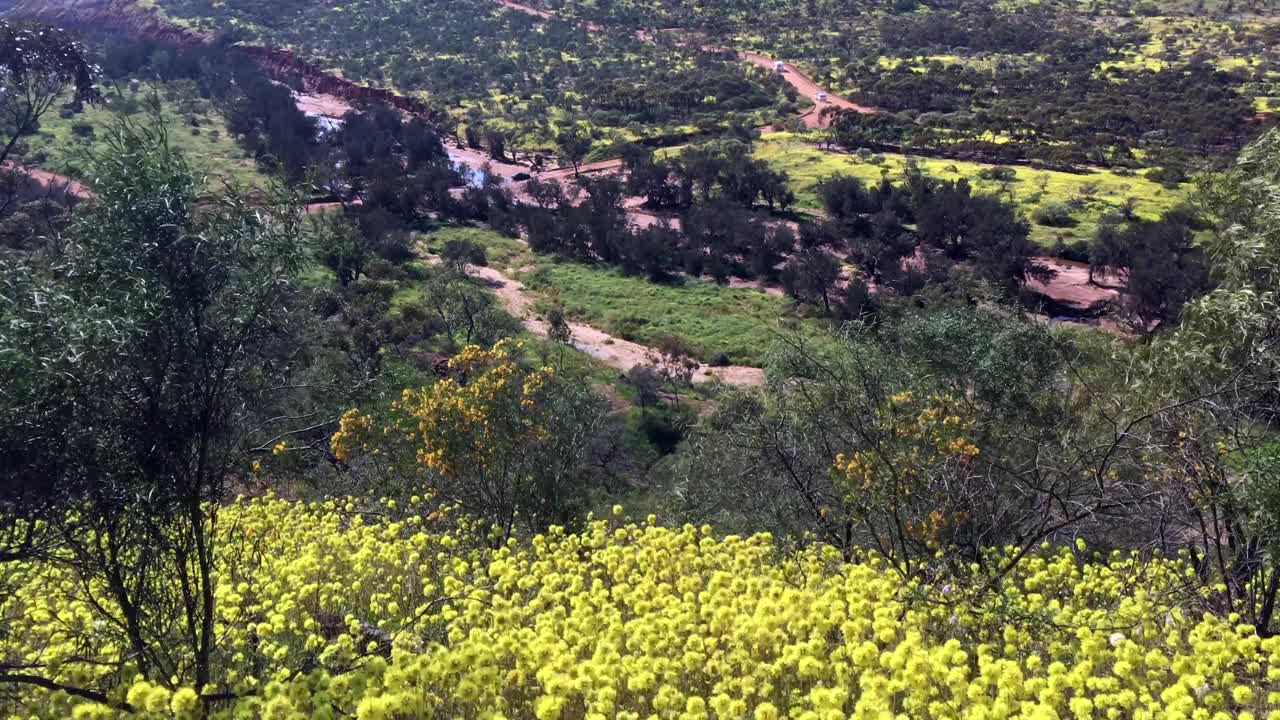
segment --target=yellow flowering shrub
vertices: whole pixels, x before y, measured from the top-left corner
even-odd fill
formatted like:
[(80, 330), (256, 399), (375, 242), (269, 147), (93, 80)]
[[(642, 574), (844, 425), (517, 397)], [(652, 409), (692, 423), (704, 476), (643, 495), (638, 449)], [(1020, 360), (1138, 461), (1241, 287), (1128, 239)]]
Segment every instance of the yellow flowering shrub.
[(555, 368), (527, 364), (522, 342), (506, 339), (487, 349), (470, 345), (448, 361), (450, 376), (422, 389), (405, 389), (381, 422), (356, 409), (343, 414), (337, 431), (331, 438), (331, 450), (341, 462), (376, 456), (397, 464), (403, 476), (415, 477), (425, 489), (509, 534), (517, 523), (537, 529), (573, 518), (587, 490), (582, 467), (591, 435), (606, 408), (575, 380), (562, 381)]
[(880, 412), (883, 437), (874, 449), (857, 450), (849, 454), (837, 454), (833, 468), (844, 482), (847, 492), (855, 494), (897, 492), (910, 493), (916, 475), (925, 473), (951, 462), (961, 462), (979, 455), (979, 449), (966, 437), (974, 428), (974, 421), (963, 419), (952, 411), (953, 399), (935, 395), (921, 404), (910, 390), (892, 396)]
[(420, 464), (449, 478), (494, 467), (502, 461), (508, 446), (538, 443), (547, 438), (545, 417), (540, 413), (542, 395), (556, 374), (549, 366), (528, 371), (519, 364), (518, 343), (503, 339), (491, 349), (469, 346), (448, 361), (449, 369), (466, 380), (450, 377), (421, 390), (405, 390), (393, 408), (397, 412), (395, 430), (408, 439), (418, 441), (417, 459)]
[[(876, 534), (881, 546), (902, 551), (891, 558), (897, 563), (910, 553), (926, 556), (947, 545), (971, 518), (965, 509), (953, 507), (958, 497), (955, 489), (976, 475), (973, 465), (981, 450), (969, 439), (976, 431), (973, 419), (962, 416), (956, 398), (935, 394), (922, 399), (909, 390), (893, 394), (871, 414), (873, 418), (858, 435), (860, 446), (836, 455), (832, 465), (835, 489), (844, 496), (848, 512)], [(824, 519), (830, 509), (823, 508)]]
[[(1046, 547), (1024, 560), (987, 595), (970, 586), (905, 582), (875, 554), (847, 563), (827, 547), (782, 554), (769, 535), (718, 537), (710, 527), (667, 528), (614, 515), (574, 533), (558, 530), (493, 549), (471, 544), (472, 528), (424, 518), (414, 507), (361, 509), (347, 499), (312, 505), (265, 497), (224, 507), (218, 590), (217, 692), (239, 697), (208, 704), (216, 718), (392, 718), (680, 719), (825, 720), (839, 718), (1170, 718), (1280, 718), (1280, 639), (1262, 639), (1248, 626), (1196, 611), (1196, 598), (1183, 589), (1194, 571), (1180, 559), (1143, 560), (1119, 554), (1082, 563), (1071, 549)], [(56, 682), (107, 687), (113, 705), (129, 704), (134, 714), (56, 692), (23, 687), (4, 714), (25, 718), (194, 718), (204, 703), (178, 679), (121, 677), (107, 683), (97, 662), (122, 655), (89, 607), (86, 587), (54, 564), (0, 566), (1, 586), (17, 590), (0, 598), (0, 649), (8, 660), (50, 665)]]

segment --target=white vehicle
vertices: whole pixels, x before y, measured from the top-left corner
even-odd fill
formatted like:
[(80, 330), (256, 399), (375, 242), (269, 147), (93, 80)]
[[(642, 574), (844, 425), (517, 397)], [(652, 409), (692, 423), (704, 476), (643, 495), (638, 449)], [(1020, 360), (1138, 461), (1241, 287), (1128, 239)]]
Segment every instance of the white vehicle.
[(775, 61), (774, 68), (776, 72), (781, 73), (785, 72), (786, 67), (784, 61)]
[(818, 92), (815, 97), (817, 102), (822, 103), (827, 102), (828, 98), (828, 93), (824, 92)]

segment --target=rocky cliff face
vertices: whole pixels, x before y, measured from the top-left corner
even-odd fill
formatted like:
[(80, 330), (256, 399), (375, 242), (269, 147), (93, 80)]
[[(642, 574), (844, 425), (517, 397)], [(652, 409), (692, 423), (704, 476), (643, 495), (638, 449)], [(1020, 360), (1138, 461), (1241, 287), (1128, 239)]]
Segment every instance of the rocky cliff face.
[(140, 8), (131, 0), (18, 0), (6, 15), (10, 17), (34, 17), (69, 28), (90, 28), (128, 34), (139, 37), (146, 37), (177, 45), (190, 46), (207, 42), (206, 37), (192, 31), (170, 24), (156, 14)]
[[(155, 13), (140, 7), (132, 0), (18, 0), (6, 14), (10, 17), (33, 17), (65, 27), (103, 30), (152, 39), (179, 46), (193, 46), (211, 42), (210, 36), (171, 24)], [(337, 96), (356, 106), (372, 102), (385, 103), (404, 112), (431, 117), (436, 115), (426, 103), (379, 88), (366, 87), (328, 73), (311, 63), (298, 58), (290, 51), (256, 45), (238, 44), (227, 47), (229, 52), (243, 53), (257, 62), (269, 76), (280, 81), (301, 86), (304, 91)]]
[(300, 82), (303, 91), (337, 96), (356, 106), (371, 102), (384, 103), (407, 113), (433, 118), (437, 114), (425, 103), (414, 98), (403, 96), (388, 90), (363, 86), (323, 71), (315, 65), (298, 58), (290, 51), (260, 46), (240, 45), (234, 47), (234, 51), (243, 52), (254, 58), (269, 76), (282, 81), (290, 80)]

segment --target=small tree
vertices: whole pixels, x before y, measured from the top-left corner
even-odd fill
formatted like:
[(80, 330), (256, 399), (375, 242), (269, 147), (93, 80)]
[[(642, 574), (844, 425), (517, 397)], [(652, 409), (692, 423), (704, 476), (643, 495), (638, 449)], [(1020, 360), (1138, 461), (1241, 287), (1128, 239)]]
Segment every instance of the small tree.
[(494, 129), (487, 129), (485, 133), (485, 141), (490, 157), (495, 160), (502, 161), (506, 159), (506, 138), (503, 133)]
[(815, 304), (821, 303), (824, 311), (831, 312), (831, 294), (840, 276), (840, 263), (827, 252), (819, 248), (811, 248), (804, 250), (788, 262), (782, 273), (782, 283), (788, 294), (798, 301)]
[(590, 151), (593, 143), (591, 136), (580, 131), (578, 127), (574, 125), (558, 134), (556, 138), (556, 147), (562, 159), (570, 163), (574, 169), (575, 177), (579, 175), (580, 164), (586, 158)]
[(317, 253), (323, 263), (332, 270), (340, 286), (345, 288), (357, 280), (363, 274), (374, 248), (375, 242), (371, 242), (358, 226), (343, 216), (337, 215), (317, 220), (313, 235)]
[(635, 390), (640, 408), (644, 411), (659, 401), (662, 379), (651, 365), (638, 365), (631, 368), (627, 373), (627, 381)]
[(433, 320), (444, 332), (450, 349), (479, 344), (488, 345), (513, 334), (517, 329), (516, 321), (501, 308), (491, 292), (486, 291), (478, 282), (454, 268), (445, 267), (432, 270), (424, 284), (424, 303)]
[(41, 120), (57, 102), (66, 101), (76, 105), (97, 100), (98, 94), (93, 84), (97, 69), (88, 62), (83, 48), (61, 30), (32, 23), (11, 23), (0, 19), (0, 214), (6, 213), (19, 195), (20, 184), (16, 175), (5, 167), (22, 137), (35, 133), (39, 128)]
[(457, 274), (464, 274), (468, 265), (483, 267), (487, 265), (487, 254), (484, 247), (472, 241), (454, 239), (446, 242), (441, 251), (441, 259), (444, 267)]
[(483, 138), (481, 129), (476, 122), (469, 122), (464, 128), (464, 141), (468, 148), (480, 150), (483, 146)]
[(348, 464), (369, 450), (400, 457), (425, 473), (425, 482), (442, 500), (460, 505), (466, 512), (486, 521), (498, 543), (509, 537), (518, 522), (537, 532), (552, 524), (569, 524), (579, 517), (592, 487), (599, 479), (593, 466), (593, 438), (608, 410), (577, 378), (564, 378), (552, 367), (529, 367), (524, 361), (521, 343), (505, 339), (488, 350), (471, 345), (449, 361), (450, 376), (422, 390), (406, 390), (394, 405), (381, 433), (369, 415), (353, 410), (346, 414), (331, 441), (333, 453)]
[[(1146, 490), (1128, 485), (1124, 474), (1107, 475), (1110, 447), (1066, 413), (1076, 388), (1063, 375), (1066, 346), (1034, 323), (968, 306), (885, 319), (876, 327), (853, 321), (836, 338), (836, 349), (816, 349), (800, 338), (786, 339), (776, 354), (764, 395), (729, 398), (700, 426), (677, 464), (680, 498), (695, 498), (700, 520), (746, 520), (747, 527), (765, 525), (781, 534), (819, 539), (852, 556), (860, 548), (874, 548), (902, 575), (928, 577), (940, 564), (965, 573), (972, 563), (994, 563), (996, 575), (1017, 563), (1021, 553), (987, 555), (982, 549), (1015, 545), (1025, 553), (1048, 538), (1115, 517)], [(1133, 522), (1116, 519), (1116, 528)]]
[(564, 345), (571, 345), (573, 340), (573, 333), (562, 306), (557, 305), (550, 310), (547, 317), (548, 331), (548, 337), (554, 342)]
[(700, 365), (692, 356), (694, 352), (683, 339), (674, 335), (662, 335), (656, 339), (653, 346), (647, 353), (646, 357), (648, 364), (658, 376), (671, 388), (673, 397), (672, 405), (678, 405), (680, 390), (691, 385), (695, 373)]
[(83, 48), (62, 30), (29, 23), (13, 24), (0, 20), (0, 131), (4, 144), (0, 152), (0, 163), (6, 161), (20, 138), (36, 131), (42, 118), (57, 101), (68, 99), (74, 103), (88, 102), (98, 98), (93, 83), (97, 69), (88, 62)]
[(539, 208), (545, 211), (560, 209), (566, 206), (567, 200), (564, 187), (559, 181), (553, 180), (544, 181), (537, 178), (532, 178), (525, 184), (525, 191), (533, 200)]
[[(220, 506), (234, 482), (248, 474), (252, 455), (326, 422), (299, 388), (307, 326), (294, 301), (296, 277), (303, 258), (301, 199), (278, 188), (264, 202), (230, 190), (209, 195), (180, 156), (170, 149), (162, 129), (122, 122), (106, 132), (104, 152), (94, 159), (89, 179), (98, 197), (80, 208), (65, 232), (49, 241), (47, 256), (25, 265), (19, 279), (9, 277), (0, 309), (0, 447), (5, 464), (0, 523), (40, 521), (62, 545), (58, 554), (93, 591), (92, 611), (100, 616), (97, 632), (111, 636), (102, 644), (120, 651), (94, 659), (108, 677), (127, 668), (157, 682), (192, 684), (199, 690), (224, 680), (216, 668), (218, 578), (214, 570)], [(39, 683), (58, 676), (59, 666), (35, 664), (17, 676), (0, 673), (0, 681)], [(77, 686), (67, 691), (90, 699), (98, 689)]]

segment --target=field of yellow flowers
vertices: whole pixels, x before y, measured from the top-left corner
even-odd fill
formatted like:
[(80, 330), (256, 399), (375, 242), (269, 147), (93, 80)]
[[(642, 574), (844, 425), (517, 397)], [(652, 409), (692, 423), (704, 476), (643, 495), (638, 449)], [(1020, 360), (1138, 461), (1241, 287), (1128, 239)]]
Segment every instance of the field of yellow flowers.
[[(1196, 611), (1195, 598), (1184, 591), (1190, 571), (1181, 561), (1089, 556), (1080, 547), (1044, 548), (984, 594), (982, 574), (960, 569), (954, 582), (907, 583), (872, 555), (849, 564), (822, 547), (783, 553), (769, 536), (720, 537), (709, 527), (668, 528), (616, 514), (573, 533), (557, 531), (493, 549), (449, 516), (428, 510), (426, 501), (361, 507), (348, 499), (309, 504), (269, 497), (236, 502), (222, 510), (219, 578), (218, 686), (207, 691), (237, 696), (207, 705), (212, 716), (228, 718), (507, 719), (832, 720), (836, 718), (1280, 718), (1280, 640), (1259, 638), (1251, 628)], [(177, 677), (142, 680), (100, 664), (126, 655), (94, 605), (95, 586), (48, 564), (0, 567), (0, 609), (0, 661), (45, 665), (62, 684), (111, 688), (112, 707), (37, 688), (0, 700), (0, 714), (18, 718), (196, 718), (205, 704)]]

